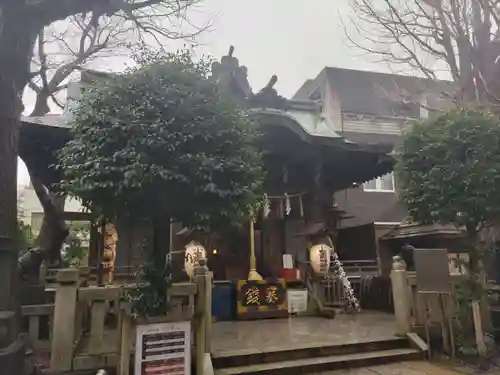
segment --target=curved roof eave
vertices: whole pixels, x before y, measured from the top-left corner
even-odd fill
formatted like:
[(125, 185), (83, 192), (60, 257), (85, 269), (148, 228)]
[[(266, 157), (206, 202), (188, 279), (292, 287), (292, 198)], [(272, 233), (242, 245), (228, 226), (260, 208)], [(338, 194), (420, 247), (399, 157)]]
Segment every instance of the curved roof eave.
[(288, 111), (270, 108), (253, 108), (249, 110), (251, 116), (255, 116), (258, 117), (260, 123), (265, 126), (266, 123), (270, 123), (283, 126), (289, 129), (298, 135), (303, 140), (310, 143), (313, 138), (335, 139), (345, 142), (345, 139), (328, 126), (327, 122), (320, 116), (316, 113), (309, 111), (300, 111), (288, 110)]
[(70, 129), (71, 127), (68, 117), (63, 114), (50, 114), (43, 116), (21, 116), (21, 121), (22, 123), (38, 125), (56, 128), (63, 128)]

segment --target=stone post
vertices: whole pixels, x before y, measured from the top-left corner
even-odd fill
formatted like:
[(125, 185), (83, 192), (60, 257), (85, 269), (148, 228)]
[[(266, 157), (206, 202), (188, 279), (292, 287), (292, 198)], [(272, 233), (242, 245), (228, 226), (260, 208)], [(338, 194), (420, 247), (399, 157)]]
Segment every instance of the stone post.
[(206, 294), (207, 294), (205, 307), (206, 321), (205, 353), (211, 353), (211, 339), (212, 317), (211, 313), (212, 309), (212, 299), (213, 277), (213, 272), (209, 271), (207, 274), (206, 283)]
[(206, 351), (207, 329), (209, 310), (207, 313), (207, 302), (208, 298), (207, 287), (207, 282), (209, 277), (209, 273), (206, 264), (206, 260), (202, 258), (199, 263), (195, 268), (195, 279), (197, 286), (196, 309), (197, 323), (195, 331), (196, 339), (196, 350), (195, 354), (196, 368), (196, 375), (203, 375), (204, 361)]
[(396, 335), (405, 335), (411, 331), (411, 310), (406, 270), (406, 265), (400, 256), (393, 256), (393, 264), (391, 274), (392, 291), (393, 295), (394, 308), (394, 312), (396, 320)]
[(132, 322), (130, 314), (130, 305), (124, 301), (120, 301), (119, 306), (119, 324), (118, 326), (120, 339), (118, 345), (119, 360), (116, 373), (118, 375), (130, 375), (130, 362), (132, 342), (133, 337)]
[(46, 284), (46, 278), (48, 273), (48, 269), (47, 265), (45, 261), (42, 261), (41, 265), (40, 263), (39, 274), (39, 279), (40, 285), (44, 286), (45, 288)]
[(54, 320), (51, 349), (50, 370), (56, 372), (63, 372), (72, 370), (73, 350), (75, 335), (75, 326), (79, 271), (76, 269), (62, 269), (58, 271), (57, 278), (58, 285), (56, 291), (54, 313)]

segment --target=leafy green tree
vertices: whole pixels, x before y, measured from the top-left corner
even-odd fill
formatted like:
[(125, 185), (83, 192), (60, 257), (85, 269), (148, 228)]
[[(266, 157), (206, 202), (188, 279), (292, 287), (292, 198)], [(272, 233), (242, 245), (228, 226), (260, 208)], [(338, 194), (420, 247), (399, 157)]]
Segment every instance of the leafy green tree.
[(123, 74), (110, 76), (88, 88), (74, 113), (73, 138), (60, 153), (60, 165), (66, 176), (63, 187), (70, 195), (80, 198), (91, 211), (104, 217), (134, 220), (150, 220), (153, 228), (153, 242), (147, 246), (147, 266), (144, 271), (145, 284), (135, 293), (131, 293), (135, 310), (142, 315), (161, 315), (168, 306), (167, 290), (170, 278), (169, 266), (164, 257), (165, 244), (160, 241), (168, 231), (162, 231), (160, 223), (169, 223), (170, 218), (188, 224), (208, 224), (213, 227), (235, 224), (247, 219), (249, 207), (257, 201), (263, 180), (261, 155), (257, 147), (258, 132), (256, 126), (234, 102), (219, 92), (217, 84), (208, 76), (209, 64), (206, 60), (194, 61), (190, 52), (184, 52), (159, 56), (143, 52), (137, 66)]
[(459, 228), (464, 229), (467, 235), (467, 249), (469, 253), (469, 271), (467, 276), (460, 278), (455, 285), (455, 301), (457, 306), (454, 318), (456, 341), (459, 352), (467, 356), (476, 353), (474, 327), (471, 321), (471, 300), (479, 301), (486, 297), (481, 277), (480, 259), (483, 254), (477, 240), (479, 231), (485, 226), (498, 219), (500, 212), (500, 119), (490, 111), (479, 108), (456, 108), (433, 119), (413, 122), (405, 134), (397, 154), (398, 162), (396, 166), (397, 177), (401, 188), (400, 198), (407, 204), (410, 215), (416, 222), (428, 224), (433, 223), (453, 224)]
[(218, 90), (216, 82), (209, 78), (209, 62), (205, 60), (195, 61), (188, 50), (174, 54), (158, 55), (144, 52), (138, 65), (124, 73), (104, 78), (87, 89), (74, 113), (73, 138), (60, 153), (60, 164), (66, 176), (63, 187), (71, 195), (82, 199), (85, 205), (108, 218), (127, 216), (149, 218), (160, 221), (171, 218), (190, 224), (236, 223), (248, 215), (248, 206), (254, 203), (259, 195), (263, 177), (260, 153), (256, 147), (257, 129), (244, 112)]
[(500, 119), (490, 111), (479, 108), (458, 108), (426, 121), (414, 121), (404, 135), (402, 144), (397, 153), (398, 162), (396, 169), (398, 181), (401, 186), (401, 199), (406, 203), (411, 217), (418, 223), (450, 223), (466, 230), (468, 241), (471, 274), (477, 274), (479, 270), (479, 260), (480, 254), (477, 244), (478, 232), (486, 225), (499, 218), (500, 209)]
[(81, 222), (75, 221), (70, 223), (69, 228), (69, 233), (63, 244), (62, 259), (64, 266), (79, 265), (88, 253), (89, 249), (90, 233), (90, 222)]

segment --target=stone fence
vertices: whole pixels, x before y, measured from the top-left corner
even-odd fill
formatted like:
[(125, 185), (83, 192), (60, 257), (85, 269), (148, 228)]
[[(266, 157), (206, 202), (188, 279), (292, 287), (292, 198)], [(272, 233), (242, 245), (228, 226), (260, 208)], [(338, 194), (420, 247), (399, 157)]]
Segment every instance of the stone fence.
[[(60, 269), (57, 274), (54, 286), (55, 304), (22, 306), (22, 314), (27, 322), (29, 338), (35, 349), (50, 352), (50, 372), (61, 373), (72, 371), (96, 371), (101, 368), (116, 369), (117, 375), (128, 375), (135, 343), (134, 321), (130, 311), (130, 305), (126, 298), (126, 290), (135, 286), (131, 284), (126, 285), (90, 286), (81, 282), (81, 272), (77, 269)], [(196, 268), (193, 282), (174, 283), (170, 289), (171, 309), (161, 321), (191, 321), (194, 340), (194, 358), (196, 365), (196, 375), (206, 375), (211, 368), (210, 359), (211, 305), (212, 275), (208, 270), (203, 259)]]
[[(453, 284), (452, 293), (446, 295), (435, 293), (419, 293), (417, 289), (416, 272), (407, 270), (405, 262), (397, 255), (393, 260), (391, 279), (396, 329), (398, 335), (407, 335), (413, 333), (425, 334), (428, 340), (436, 336), (436, 327), (441, 340), (446, 341), (450, 340), (450, 350), (454, 351), (453, 336), (457, 333), (453, 331), (453, 318), (456, 307), (455, 288), (457, 281), (466, 276), (460, 273), (451, 273), (451, 280)], [(480, 301), (471, 301), (471, 312), (470, 320), (476, 332), (476, 343), (480, 353), (484, 348), (484, 332), (488, 332), (491, 328), (489, 308), (487, 297)], [(445, 347), (449, 343), (444, 342)]]

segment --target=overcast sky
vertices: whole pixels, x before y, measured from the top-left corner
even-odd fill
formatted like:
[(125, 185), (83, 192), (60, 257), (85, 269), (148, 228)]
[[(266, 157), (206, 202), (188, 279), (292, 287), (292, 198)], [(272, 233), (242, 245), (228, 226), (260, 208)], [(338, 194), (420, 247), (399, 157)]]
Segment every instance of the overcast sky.
[[(279, 93), (285, 96), (292, 96), (306, 79), (313, 78), (326, 66), (367, 70), (386, 70), (385, 66), (376, 65), (349, 45), (344, 33), (342, 22), (349, 14), (349, 0), (207, 0), (193, 11), (193, 22), (200, 24), (209, 19), (211, 20), (211, 29), (198, 38), (200, 52), (218, 58), (227, 54), (230, 44), (235, 46), (234, 56), (238, 58), (241, 64), (247, 66), (251, 85), (255, 91), (263, 87), (274, 73), (278, 76), (278, 83), (276, 87)], [(122, 70), (124, 65), (123, 60), (111, 63), (107, 60), (105, 66), (114, 70)], [(19, 183), (26, 184), (29, 178), (21, 162), (19, 173)], [(25, 101), (28, 109), (33, 96), (27, 95)], [(176, 50), (181, 44), (171, 42), (171, 49)]]
[(213, 15), (213, 31), (204, 35), (201, 40), (205, 45), (201, 48), (216, 57), (226, 54), (230, 44), (235, 45), (235, 55), (243, 65), (248, 67), (250, 80), (254, 90), (259, 89), (265, 85), (273, 73), (278, 76), (277, 90), (284, 95), (292, 95), (306, 79), (315, 77), (324, 66), (331, 66), (358, 69), (372, 69), (377, 68), (352, 48), (346, 40), (341, 19), (345, 20), (349, 13), (349, 0), (224, 0), (207, 0), (202, 12)]

